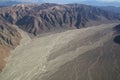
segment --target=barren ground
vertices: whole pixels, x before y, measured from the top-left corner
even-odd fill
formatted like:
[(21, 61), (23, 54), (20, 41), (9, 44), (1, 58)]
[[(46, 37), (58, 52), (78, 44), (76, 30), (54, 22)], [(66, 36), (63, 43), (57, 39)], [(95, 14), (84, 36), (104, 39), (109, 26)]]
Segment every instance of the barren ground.
[[(98, 52), (92, 52), (90, 51), (98, 50), (100, 52), (98, 48), (102, 47), (106, 44), (110, 42), (108, 42), (110, 39), (112, 44), (115, 44), (113, 43), (112, 43), (113, 33), (112, 29), (116, 24), (117, 23), (112, 24), (104, 24), (97, 26), (90, 27), (86, 28), (80, 29), (71, 30), (63, 32), (40, 37), (31, 39), (28, 35), (28, 34), (19, 29), (18, 29), (22, 36), (22, 40), (20, 45), (13, 51), (10, 57), (5, 60), (7, 60), (7, 64), (3, 71), (0, 75), (0, 80), (73, 80), (96, 80), (92, 78), (92, 74), (94, 74), (94, 71), (93, 73), (90, 71), (94, 68), (92, 68), (90, 69), (91, 66), (88, 68), (87, 65), (83, 67), (87, 69), (88, 69), (88, 78), (90, 79), (87, 79), (81, 75), (83, 75), (86, 74), (86, 71), (80, 72), (76, 74), (75, 76), (70, 72), (69, 71), (77, 69), (82, 66), (87, 63), (85, 62), (82, 63), (83, 65), (76, 66), (77, 68), (74, 69), (72, 65), (74, 65), (74, 61), (79, 63), (83, 61), (85, 59), (79, 58), (81, 59), (76, 59), (82, 55), (89, 54), (88, 52), (90, 52), (94, 54)], [(95, 62), (93, 61), (97, 59), (95, 55), (93, 55), (93, 56), (89, 61), (91, 60), (93, 63)], [(81, 74), (78, 78), (76, 75), (78, 75)], [(94, 67), (94, 64), (91, 64), (92, 66), (93, 67)], [(74, 70), (72, 73), (76, 73)], [(69, 73), (69, 74), (65, 72), (67, 72), (66, 69)], [(98, 55), (99, 57), (101, 56), (99, 55)], [(96, 58), (95, 59), (91, 59), (94, 58)], [(61, 74), (65, 73), (64, 74), (64, 75)], [(105, 79), (100, 79), (103, 80)]]

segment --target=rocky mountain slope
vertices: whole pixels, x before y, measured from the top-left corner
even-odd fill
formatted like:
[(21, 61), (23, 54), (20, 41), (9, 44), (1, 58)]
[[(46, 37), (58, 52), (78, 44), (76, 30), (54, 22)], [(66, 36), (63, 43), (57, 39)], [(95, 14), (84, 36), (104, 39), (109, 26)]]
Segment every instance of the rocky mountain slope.
[(0, 15), (7, 21), (13, 24), (15, 24), (19, 26), (22, 29), (26, 31), (35, 35), (36, 35), (43, 32), (47, 32), (58, 29), (62, 28), (67, 29), (79, 28), (83, 27), (102, 23), (115, 21), (120, 20), (120, 16), (119, 16), (114, 13), (108, 12), (98, 8), (86, 5), (78, 4), (72, 4), (62, 5), (54, 4), (44, 3), (42, 4), (33, 5), (29, 4), (23, 4), (13, 5), (13, 6), (9, 8), (9, 7), (2, 8), (2, 13)]
[(3, 59), (9, 55), (10, 51), (10, 49), (13, 49), (19, 44), (21, 37), (17, 30), (13, 27), (11, 27), (13, 26), (5, 21), (2, 21), (1, 17), (0, 19), (0, 70), (4, 68), (5, 64), (5, 61)]
[(4, 1), (4, 0), (0, 2), (0, 6), (10, 6), (14, 4), (21, 4), (23, 2), (13, 1)]

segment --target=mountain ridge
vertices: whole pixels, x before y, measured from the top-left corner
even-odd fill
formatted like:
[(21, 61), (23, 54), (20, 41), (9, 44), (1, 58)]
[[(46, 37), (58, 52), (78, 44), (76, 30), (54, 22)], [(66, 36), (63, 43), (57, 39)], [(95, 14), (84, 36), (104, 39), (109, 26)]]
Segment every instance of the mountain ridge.
[[(86, 5), (80, 4), (67, 4), (63, 5), (57, 4), (43, 3), (41, 4), (34, 4), (36, 5), (28, 4), (23, 4), (13, 5), (13, 6), (9, 8), (9, 7), (4, 8), (3, 13), (0, 14), (5, 20), (13, 24), (15, 24), (25, 31), (26, 31), (35, 35), (36, 35), (42, 32), (48, 32), (57, 28), (66, 28), (70, 29), (75, 28), (85, 27), (87, 24), (87, 22), (89, 27), (89, 24), (93, 24), (94, 21), (94, 24), (99, 23), (99, 24), (105, 22), (120, 20), (120, 17), (114, 13), (110, 12), (108, 12), (99, 8)], [(88, 23), (90, 22), (92, 22), (92, 23)], [(69, 27), (66, 27), (67, 26)]]

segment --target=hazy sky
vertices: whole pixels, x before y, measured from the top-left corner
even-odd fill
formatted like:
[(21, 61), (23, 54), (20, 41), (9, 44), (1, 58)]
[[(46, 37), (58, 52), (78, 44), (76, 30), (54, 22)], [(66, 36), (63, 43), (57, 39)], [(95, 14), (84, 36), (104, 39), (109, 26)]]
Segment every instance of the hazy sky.
[(112, 2), (116, 1), (120, 2), (120, 0), (0, 0), (1, 1), (15, 1), (28, 2), (39, 2), (37, 1), (42, 2), (48, 2), (61, 3), (73, 3), (83, 1), (97, 1), (108, 2)]
[(114, 2), (115, 1), (120, 2), (120, 0), (96, 0), (99, 1), (110, 2)]

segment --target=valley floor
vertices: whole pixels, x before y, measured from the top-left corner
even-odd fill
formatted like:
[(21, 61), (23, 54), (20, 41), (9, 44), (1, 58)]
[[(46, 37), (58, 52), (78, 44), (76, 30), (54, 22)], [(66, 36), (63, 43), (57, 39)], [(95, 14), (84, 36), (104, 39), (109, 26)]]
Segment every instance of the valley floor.
[[(94, 53), (93, 57), (94, 55), (95, 59), (90, 58), (92, 59), (90, 59), (92, 64), (92, 60), (94, 64), (93, 64), (88, 68), (86, 62), (85, 62), (78, 66), (75, 64), (76, 65), (77, 69), (75, 66), (71, 66), (70, 65), (71, 62), (71, 65), (74, 65), (74, 61), (73, 64), (72, 62), (82, 55), (86, 55), (93, 50), (94, 52), (94, 50), (104, 46), (108, 41), (111, 41), (111, 44), (115, 45), (119, 46), (118, 45), (113, 43), (112, 41), (114, 33), (112, 29), (117, 23), (112, 23), (114, 24), (102, 24), (102, 25), (85, 28), (72, 30), (68, 30), (68, 31), (49, 35), (31, 39), (26, 32), (22, 31), (23, 30), (18, 29), (22, 36), (22, 40), (20, 45), (14, 50), (13, 50), (11, 55), (10, 57), (5, 60), (7, 60), (7, 64), (3, 71), (0, 75), (0, 80), (69, 80), (67, 79), (72, 80), (95, 80), (92, 76), (92, 74), (89, 69), (91, 69), (89, 68), (95, 65), (95, 64), (94, 60), (100, 60), (97, 58), (103, 55), (99, 55), (96, 59), (96, 56)], [(83, 66), (89, 71), (87, 71), (88, 77), (86, 77), (90, 79), (86, 79), (85, 77), (82, 76), (86, 75), (86, 70), (82, 72), (76, 73), (81, 65), (82, 67), (85, 63), (86, 65), (87, 66)], [(67, 73), (66, 74), (67, 70), (65, 67), (65, 66), (69, 67), (68, 69), (75, 70), (72, 72), (76, 75), (72, 75), (70, 74), (71, 72)], [(76, 62), (80, 63), (84, 60), (81, 58)], [(62, 70), (61, 69), (65, 70), (62, 72), (61, 73)], [(95, 78), (97, 79), (96, 80), (100, 80), (100, 79)], [(102, 50), (101, 53), (102, 54), (103, 54)], [(105, 80), (106, 79), (102, 79), (101, 80)], [(73, 67), (75, 68), (76, 69), (73, 69)], [(97, 50), (99, 51), (98, 53), (101, 51)], [(66, 65), (68, 64), (69, 66)]]

